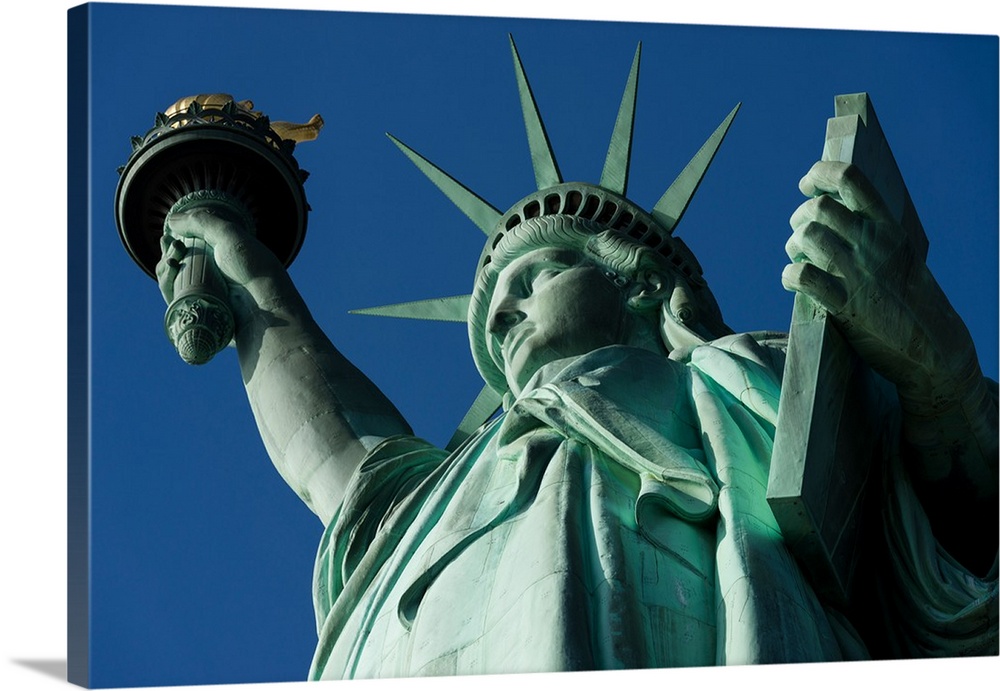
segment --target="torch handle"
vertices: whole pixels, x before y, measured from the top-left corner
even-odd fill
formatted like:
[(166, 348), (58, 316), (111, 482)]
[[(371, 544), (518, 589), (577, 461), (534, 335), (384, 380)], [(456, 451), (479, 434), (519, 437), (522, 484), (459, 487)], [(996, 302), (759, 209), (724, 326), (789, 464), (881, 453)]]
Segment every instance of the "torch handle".
[(183, 238), (188, 249), (174, 283), (174, 298), (168, 307), (165, 315), (164, 324), (168, 337), (183, 360), (190, 364), (204, 364), (226, 347), (233, 338), (235, 322), (227, 298), (227, 288), (214, 262), (211, 249), (201, 238)]
[[(205, 364), (231, 342), (234, 334), (235, 321), (228, 302), (228, 288), (214, 260), (212, 248), (201, 238), (183, 237), (182, 241), (187, 249), (174, 281), (172, 302), (168, 306), (164, 320), (164, 326), (169, 338), (184, 361), (190, 364)], [(253, 217), (242, 203), (226, 194), (213, 191), (199, 191), (187, 195), (172, 206), (171, 215), (197, 206), (210, 208), (212, 212), (227, 216), (237, 222), (245, 232), (254, 232)], [(166, 232), (170, 217), (169, 213), (165, 225)]]

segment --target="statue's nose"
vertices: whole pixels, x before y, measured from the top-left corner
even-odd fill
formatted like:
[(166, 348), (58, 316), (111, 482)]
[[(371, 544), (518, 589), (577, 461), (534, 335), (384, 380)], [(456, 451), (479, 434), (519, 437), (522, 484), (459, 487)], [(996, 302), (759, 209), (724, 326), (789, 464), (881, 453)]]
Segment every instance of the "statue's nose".
[(524, 320), (525, 314), (513, 304), (501, 304), (493, 313), (489, 318), (487, 327), (490, 333), (501, 338), (512, 328), (517, 324)]

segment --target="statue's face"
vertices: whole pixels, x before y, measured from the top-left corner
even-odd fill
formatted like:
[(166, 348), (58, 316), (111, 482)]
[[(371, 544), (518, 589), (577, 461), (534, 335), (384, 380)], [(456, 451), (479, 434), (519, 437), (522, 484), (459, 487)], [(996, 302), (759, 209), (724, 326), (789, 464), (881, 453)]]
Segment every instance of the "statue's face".
[(624, 292), (603, 275), (603, 270), (575, 249), (544, 248), (531, 251), (514, 261), (500, 272), (487, 317), (488, 343), (495, 360), (502, 361), (508, 384), (515, 395), (542, 365), (562, 358), (584, 354), (601, 347), (621, 343), (629, 313)]

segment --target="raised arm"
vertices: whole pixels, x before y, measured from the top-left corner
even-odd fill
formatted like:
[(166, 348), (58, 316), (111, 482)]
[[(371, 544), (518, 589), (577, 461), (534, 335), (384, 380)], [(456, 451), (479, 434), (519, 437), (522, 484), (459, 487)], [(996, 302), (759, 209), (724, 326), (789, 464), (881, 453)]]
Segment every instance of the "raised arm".
[(339, 352), (311, 318), (309, 310), (286, 272), (274, 255), (239, 225), (239, 221), (209, 207), (197, 207), (170, 216), (162, 243), (163, 257), (157, 268), (158, 283), (168, 303), (172, 297), (174, 279), (187, 251), (178, 237), (201, 237), (214, 251), (215, 262), (229, 285), (230, 304), (236, 321), (235, 341), (244, 384), (264, 445), (280, 475), (326, 525), (337, 509), (350, 476), (372, 446), (386, 436), (410, 433), (410, 428), (395, 407), (364, 374)]
[(896, 386), (903, 414), (903, 434), (909, 470), (940, 542), (970, 567), (983, 569), (982, 554), (974, 555), (976, 543), (996, 544), (998, 438), (996, 387), (983, 376), (971, 336), (927, 266), (892, 219), (876, 191), (855, 166), (829, 161), (816, 163), (800, 183), (801, 192), (812, 198), (797, 209), (790, 220), (793, 232), (785, 248), (792, 262), (781, 276), (787, 289), (804, 293), (828, 310), (847, 339), (869, 365)]

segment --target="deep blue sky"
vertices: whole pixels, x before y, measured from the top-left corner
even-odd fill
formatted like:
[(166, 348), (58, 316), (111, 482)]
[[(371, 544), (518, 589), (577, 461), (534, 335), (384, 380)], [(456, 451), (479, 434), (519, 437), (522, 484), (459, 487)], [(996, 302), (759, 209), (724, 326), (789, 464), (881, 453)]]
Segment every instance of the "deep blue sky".
[(161, 332), (164, 305), (154, 284), (129, 259), (117, 239), (112, 208), (118, 168), (129, 157), (129, 136), (146, 132), (155, 114), (183, 95), (221, 90), (249, 99), (275, 119), (305, 120), (318, 111), (328, 123), (319, 140), (299, 146), (298, 161), (313, 174), (305, 185), (312, 208), (306, 242), (290, 273), (333, 342), (383, 389), (421, 435), (443, 445), (481, 385), (468, 351), (464, 327), (346, 315), (351, 308), (468, 292), (483, 236), (384, 137), (389, 130), (503, 210), (533, 189), (506, 34), (515, 36), (565, 179), (597, 180), (636, 42), (644, 42), (630, 197), (648, 209), (737, 100), (743, 108), (678, 232), (697, 254), (731, 327), (786, 330), (792, 297), (779, 286), (788, 216), (802, 200), (795, 183), (819, 155), (835, 94), (869, 91), (930, 239), (930, 264), (975, 337), (987, 374), (997, 377), (997, 40), (987, 37), (765, 29), (115, 5), (95, 5), (92, 17), (92, 261), (93, 487), (92, 673), (97, 686), (293, 680), (305, 677), (315, 640), (310, 590), (312, 562), (322, 527), (269, 466), (245, 400), (233, 351), (198, 369), (181, 363)]

